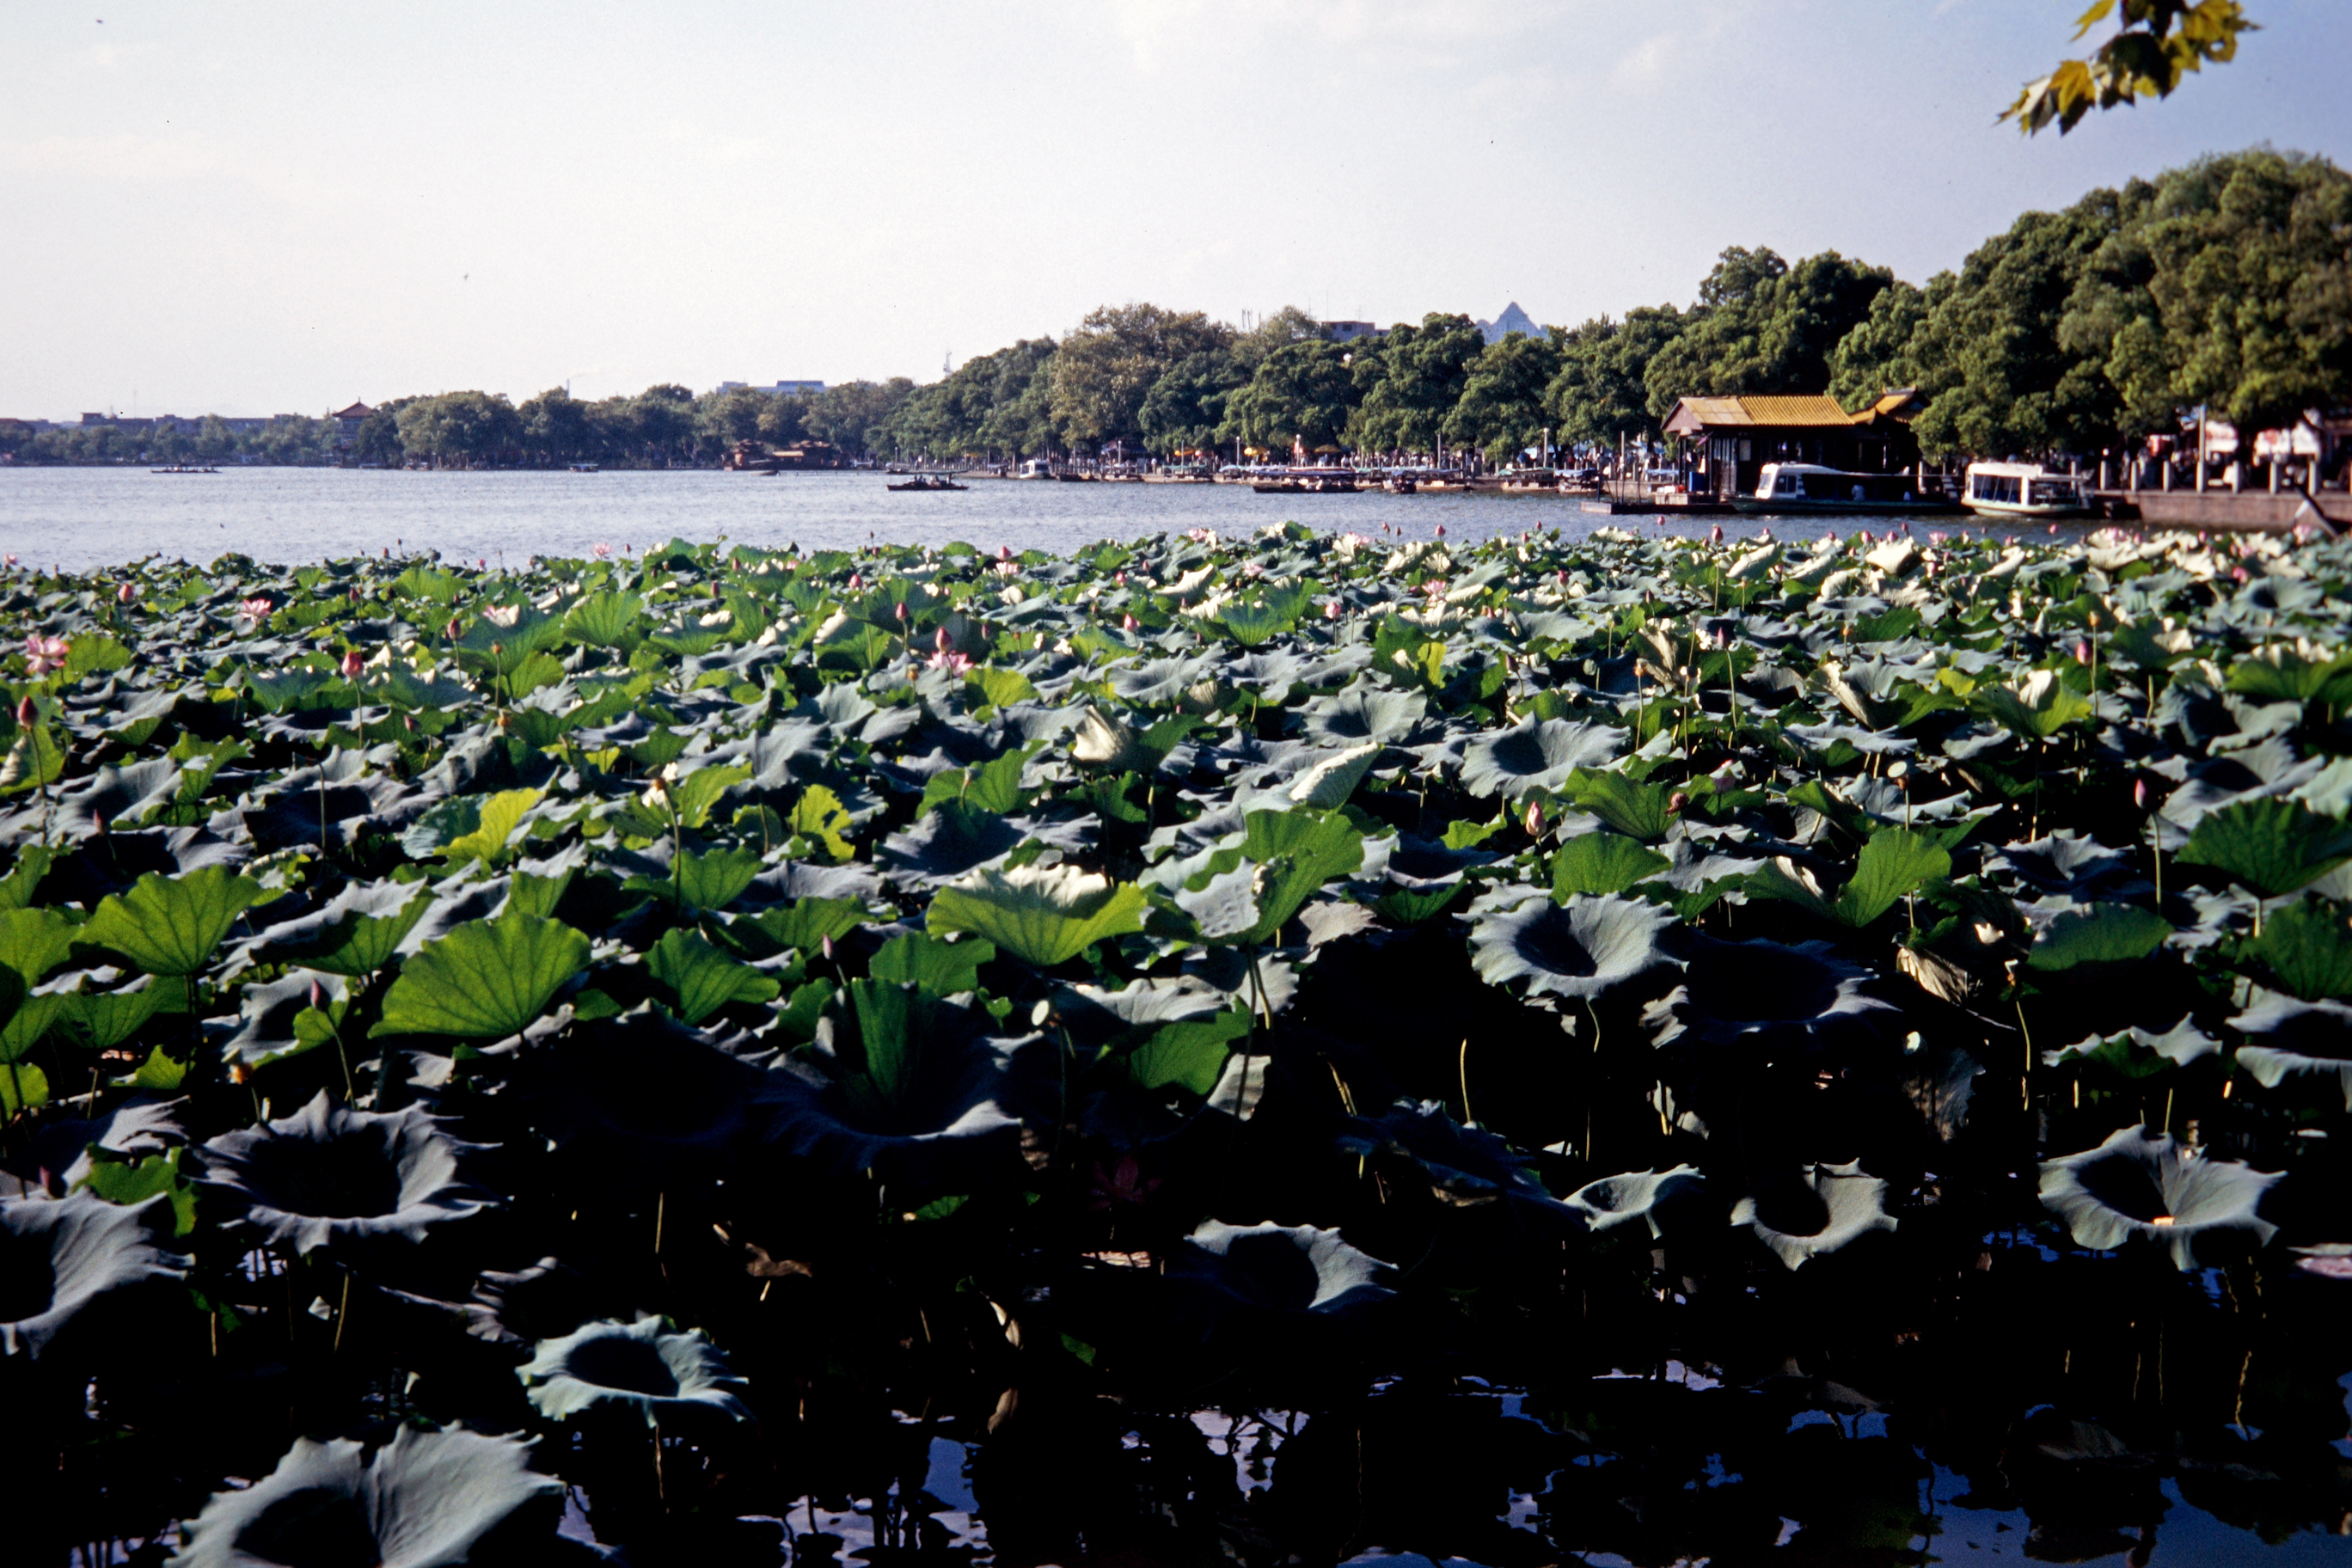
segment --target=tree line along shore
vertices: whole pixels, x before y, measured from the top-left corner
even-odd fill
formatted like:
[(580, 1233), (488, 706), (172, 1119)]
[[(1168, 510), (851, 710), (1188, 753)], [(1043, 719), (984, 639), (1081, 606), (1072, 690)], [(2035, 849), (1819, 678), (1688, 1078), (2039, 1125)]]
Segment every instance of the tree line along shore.
[(389, 467), (709, 467), (743, 442), (772, 447), (823, 442), (848, 458), (1003, 462), (1038, 456), (1453, 455), (1500, 463), (1545, 442), (1570, 451), (1609, 450), (1653, 433), (1679, 396), (1828, 393), (1853, 410), (1893, 385), (1917, 389), (1916, 438), (1927, 458), (2097, 456), (2179, 431), (2197, 409), (2250, 430), (2284, 428), (2352, 399), (2352, 177), (2323, 157), (2255, 148), (2092, 192), (2061, 212), (2029, 212), (1921, 288), (1873, 263), (1828, 251), (1790, 262), (1766, 247), (1726, 248), (1687, 306), (1654, 305), (1491, 342), (1469, 317), (1444, 312), (1343, 342), (1305, 311), (1288, 308), (1244, 331), (1199, 312), (1140, 303), (1100, 306), (1066, 336), (1028, 339), (968, 361), (935, 383), (856, 381), (799, 396), (741, 387), (700, 394), (673, 384), (592, 402), (555, 387), (520, 403), (474, 389), (384, 400), (356, 422), (285, 416), (241, 432), (218, 420), (44, 428), (0, 420), (0, 459), (16, 463), (247, 462)]

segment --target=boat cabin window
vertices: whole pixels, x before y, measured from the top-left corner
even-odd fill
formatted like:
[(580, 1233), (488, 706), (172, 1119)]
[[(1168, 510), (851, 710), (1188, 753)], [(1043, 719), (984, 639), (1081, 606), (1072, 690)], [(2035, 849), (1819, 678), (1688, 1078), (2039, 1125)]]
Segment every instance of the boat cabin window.
[(2079, 495), (2072, 480), (2036, 482), (2030, 487), (2030, 501), (2033, 504), (2072, 505), (2079, 502)]
[(1773, 490), (1774, 494), (1780, 496), (1791, 496), (1801, 493), (1799, 476), (1784, 472), (1777, 474)]

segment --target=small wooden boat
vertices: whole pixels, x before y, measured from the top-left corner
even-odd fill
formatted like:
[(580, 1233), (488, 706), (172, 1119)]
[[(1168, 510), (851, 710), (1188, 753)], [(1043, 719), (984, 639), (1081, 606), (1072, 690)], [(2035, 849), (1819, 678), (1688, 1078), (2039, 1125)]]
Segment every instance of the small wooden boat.
[(207, 474), (217, 474), (218, 468), (207, 466), (173, 465), (151, 468), (151, 473), (159, 475)]
[(895, 491), (966, 490), (968, 486), (955, 482), (945, 475), (917, 474), (902, 482), (887, 484), (887, 490)]

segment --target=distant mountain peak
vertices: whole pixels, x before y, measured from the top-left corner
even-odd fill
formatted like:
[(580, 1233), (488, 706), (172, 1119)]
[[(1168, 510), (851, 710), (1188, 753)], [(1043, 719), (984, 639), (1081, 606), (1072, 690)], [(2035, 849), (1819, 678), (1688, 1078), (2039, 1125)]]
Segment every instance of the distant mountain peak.
[(1517, 301), (1508, 302), (1504, 310), (1493, 321), (1480, 321), (1475, 323), (1489, 345), (1499, 342), (1510, 333), (1516, 331), (1530, 337), (1542, 337), (1543, 329), (1526, 313)]

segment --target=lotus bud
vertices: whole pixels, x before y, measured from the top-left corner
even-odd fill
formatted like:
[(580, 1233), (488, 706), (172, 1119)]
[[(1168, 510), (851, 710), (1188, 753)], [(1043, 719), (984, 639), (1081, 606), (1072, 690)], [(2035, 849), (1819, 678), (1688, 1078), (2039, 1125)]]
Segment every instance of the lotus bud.
[(1446, 534), (1446, 530), (1444, 524), (1439, 523), (1434, 530), (1435, 537), (1443, 539)]
[(453, 616), (446, 623), (444, 628), (444, 637), (448, 640), (457, 640), (462, 633), (457, 619)]
[(349, 596), (350, 602), (355, 605), (362, 602), (362, 596), (361, 590), (355, 585), (350, 590)]
[(1680, 813), (1688, 806), (1689, 797), (1686, 792), (1676, 791), (1669, 798), (1668, 808), (1671, 813)]
[(364, 660), (357, 649), (348, 649), (343, 655), (341, 661), (341, 672), (346, 679), (355, 679), (363, 671)]
[(2148, 788), (2145, 777), (2135, 780), (2133, 790), (2133, 798), (2136, 808), (2146, 810), (2148, 803)]
[(908, 618), (908, 608), (906, 604), (902, 601), (896, 605), (894, 614), (896, 619), (903, 624)]
[(136, 590), (130, 582), (126, 581), (119, 585), (116, 595), (119, 603), (128, 605), (136, 598)]
[(309, 1006), (314, 1010), (323, 1010), (324, 997), (322, 988), (318, 981), (312, 980), (309, 989)]
[(1135, 616), (1131, 614), (1125, 614), (1122, 618), (1121, 626), (1123, 631), (1132, 633), (1138, 629), (1139, 624)]
[(998, 554), (999, 561), (1010, 561), (1013, 553), (1008, 545), (1001, 543)]
[(1719, 524), (1714, 526), (1710, 531), (1710, 543), (1718, 545), (1722, 543), (1725, 538), (1723, 528)]
[(1122, 569), (1114, 574), (1114, 585), (1123, 586), (1126, 583), (1126, 574)]
[(2242, 584), (2251, 580), (2249, 574), (2242, 565), (2233, 567), (2231, 574), (2232, 580)]
[(2095, 631), (2101, 624), (2101, 616), (2097, 611), (2094, 610), (2087, 615), (2087, 624), (2091, 630)]
[(936, 650), (942, 652), (948, 651), (952, 647), (952, 640), (946, 627), (941, 626), (935, 632), (934, 644)]
[(1336, 620), (1339, 618), (1342, 613), (1339, 602), (1336, 600), (1327, 601), (1324, 609), (1324, 613), (1326, 620)]
[(494, 660), (502, 655), (502, 646), (499, 641), (493, 640), (489, 646), (489, 652)]
[(1523, 823), (1525, 832), (1531, 839), (1539, 837), (1544, 829), (1545, 815), (1541, 799), (1531, 795), (1527, 804)]
[(861, 573), (853, 573), (847, 586), (854, 591), (862, 590), (864, 585)]
[(2092, 664), (2094, 656), (2091, 645), (2087, 640), (2079, 640), (2074, 652), (2079, 665), (2087, 667)]
[(820, 948), (823, 958), (828, 963), (833, 961), (835, 954), (833, 940), (830, 935), (821, 936)]
[(36, 721), (37, 710), (33, 697), (27, 695), (20, 700), (16, 709), (16, 719), (19, 728), (28, 728)]
[(109, 820), (103, 813), (93, 813), (93, 818), (94, 827), (97, 834), (101, 837), (105, 836), (109, 830)]
[(416, 732), (416, 723), (413, 714), (403, 714), (403, 723), (404, 731), (413, 734)]

